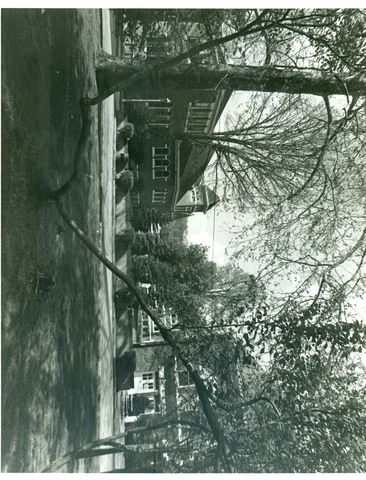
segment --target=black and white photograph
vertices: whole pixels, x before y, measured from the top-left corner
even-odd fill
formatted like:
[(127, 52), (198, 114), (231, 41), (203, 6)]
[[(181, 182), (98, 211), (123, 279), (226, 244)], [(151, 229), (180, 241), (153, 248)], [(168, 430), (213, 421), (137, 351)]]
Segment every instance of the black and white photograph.
[(121, 8), (1, 8), (1, 473), (242, 474), (366, 474), (366, 8), (260, 8), (256, 5), (227, 8), (224, 2), (214, 8), (187, 8), (177, 2), (168, 8), (120, 4)]

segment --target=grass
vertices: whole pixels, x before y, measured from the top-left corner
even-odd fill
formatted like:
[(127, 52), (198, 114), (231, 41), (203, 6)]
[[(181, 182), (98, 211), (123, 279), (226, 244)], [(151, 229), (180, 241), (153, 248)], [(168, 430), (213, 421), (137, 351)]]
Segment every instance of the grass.
[[(45, 200), (45, 193), (62, 185), (70, 176), (81, 124), (79, 97), (96, 94), (93, 66), (94, 53), (100, 46), (100, 12), (96, 10), (2, 10), (2, 316), (2, 472), (40, 472), (50, 461), (98, 437), (98, 297), (101, 269), (97, 261), (68, 228), (62, 231), (64, 224), (53, 203)], [(98, 142), (91, 142), (79, 184), (64, 199), (65, 206), (76, 221), (96, 242), (99, 222), (99, 171)], [(54, 277), (56, 285), (51, 291), (35, 293), (37, 270)], [(85, 461), (85, 471), (97, 471), (95, 460)], [(93, 113), (93, 138), (97, 139), (97, 109)], [(77, 464), (71, 464), (62, 471), (77, 471)]]

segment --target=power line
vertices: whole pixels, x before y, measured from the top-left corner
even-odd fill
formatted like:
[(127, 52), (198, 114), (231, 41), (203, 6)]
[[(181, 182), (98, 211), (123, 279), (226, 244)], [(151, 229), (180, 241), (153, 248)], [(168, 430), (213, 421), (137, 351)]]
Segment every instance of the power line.
[(216, 219), (216, 205), (214, 205), (213, 214), (214, 214), (213, 221), (212, 243), (212, 287), (213, 289), (214, 281), (214, 247), (215, 237)]

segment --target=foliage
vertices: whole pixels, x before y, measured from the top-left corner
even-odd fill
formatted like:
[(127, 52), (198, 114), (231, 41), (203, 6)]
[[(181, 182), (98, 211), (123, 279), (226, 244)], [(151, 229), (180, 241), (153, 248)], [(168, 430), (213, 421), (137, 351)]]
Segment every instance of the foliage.
[(123, 170), (121, 173), (116, 176), (116, 184), (120, 187), (125, 191), (128, 191), (133, 187), (134, 183), (134, 178), (133, 173), (129, 170)]
[(178, 241), (169, 235), (161, 235), (161, 233), (142, 232), (138, 232), (136, 236), (136, 240), (131, 253), (138, 255), (144, 255), (148, 254), (160, 260), (172, 263), (178, 262), (183, 257), (184, 253), (183, 253), (187, 246)]
[[(254, 326), (249, 321), (245, 336), (240, 335), (241, 327), (215, 329), (187, 330), (183, 350), (199, 369), (209, 392), (217, 416), (233, 449), (232, 461), (237, 471), (254, 473), (357, 472), (364, 471), (366, 461), (364, 431), (366, 419), (364, 405), (366, 398), (365, 368), (354, 355), (343, 357), (344, 348), (343, 333), (332, 329), (332, 346), (324, 346), (329, 337), (320, 335), (314, 336), (311, 329), (303, 330), (297, 348), (282, 337), (288, 334), (289, 329), (276, 329), (272, 336), (273, 352), (269, 359), (266, 353), (268, 338), (260, 332), (254, 333)], [(198, 399), (194, 388), (179, 391), (186, 419), (201, 425), (203, 418), (197, 406)], [(176, 461), (180, 460), (187, 469), (192, 468), (193, 439), (199, 434), (190, 432), (191, 455), (176, 454)], [(312, 324), (318, 321), (320, 312), (307, 313), (308, 321)], [(202, 451), (209, 453), (209, 449), (201, 439)], [(174, 471), (179, 472), (179, 463), (175, 463)], [(271, 319), (267, 317), (267, 324), (272, 325)], [(197, 438), (204, 438), (201, 432)]]
[(366, 71), (365, 47), (366, 48), (364, 36), (365, 24), (365, 12), (357, 9), (334, 9), (330, 10), (323, 10), (324, 20), (310, 29), (307, 35), (310, 43), (314, 47), (316, 57), (319, 62), (322, 69), (326, 70), (351, 73), (362, 72)]
[[(330, 294), (339, 307), (349, 311), (348, 302), (359, 297), (365, 282), (363, 270), (366, 234), (364, 227), (365, 184), (364, 139), (365, 112), (364, 99), (350, 96), (344, 75), (364, 73), (365, 38), (357, 33), (364, 30), (365, 16), (362, 10), (297, 10), (268, 10), (261, 12), (263, 29), (250, 38), (238, 39), (227, 53), (237, 48), (237, 63), (241, 65), (265, 64), (300, 72), (325, 72), (337, 70), (339, 83), (344, 85), (345, 99), (341, 102), (325, 95), (319, 99), (309, 96), (253, 92), (245, 97), (245, 110), (227, 117), (224, 129), (211, 134), (189, 135), (191, 140), (199, 145), (211, 147), (217, 153), (217, 161), (212, 167), (212, 176), (225, 204), (224, 208), (231, 211), (236, 220), (231, 228), (232, 238), (231, 248), (235, 259), (251, 261), (258, 266), (258, 282), (267, 284), (273, 308), (282, 309), (287, 302), (299, 297), (306, 298), (309, 306), (316, 297), (327, 301)], [(354, 26), (355, 35), (349, 42), (345, 39)], [(249, 48), (259, 53), (255, 62)], [(286, 281), (286, 292), (281, 292), (279, 288)], [(275, 28), (267, 28), (275, 19), (277, 23)], [(243, 236), (242, 222), (246, 222), (246, 230)]]
[(133, 251), (143, 255), (134, 255), (132, 263), (132, 273), (136, 282), (145, 282), (155, 284), (156, 292), (151, 302), (152, 306), (156, 300), (160, 303), (165, 303), (173, 308), (180, 318), (189, 318), (202, 303), (200, 297), (211, 288), (215, 266), (207, 258), (207, 248), (196, 244), (188, 245), (180, 244), (171, 239), (163, 238), (158, 234), (139, 234), (136, 246)]
[[(239, 15), (229, 12), (211, 22), (203, 21), (206, 36), (214, 38), (218, 30), (237, 30), (234, 44), (223, 50), (226, 54), (235, 51), (240, 65), (264, 64), (261, 75), (251, 87), (261, 90), (277, 75), (288, 81), (294, 71), (299, 92), (303, 92), (303, 80), (309, 77), (321, 102), (305, 97), (255, 94), (248, 102), (248, 113), (233, 119), (226, 133), (216, 132), (210, 136), (196, 136), (194, 140), (210, 146), (217, 152), (217, 167), (222, 169), (227, 203), (236, 215), (249, 214), (251, 222), (243, 239), (241, 229), (235, 241), (236, 259), (255, 259), (259, 265), (259, 274), (254, 278), (244, 275), (233, 268), (222, 276), (234, 274), (240, 282), (228, 286), (226, 281), (215, 291), (215, 276), (202, 248), (171, 249), (165, 245), (167, 256), (162, 253), (162, 244), (140, 245), (139, 249), (150, 248), (154, 255), (135, 257), (133, 272), (136, 280), (154, 282), (163, 301), (174, 306), (181, 319), (184, 341), (178, 343), (176, 332), (168, 332), (159, 322), (159, 318), (150, 310), (151, 317), (187, 371), (196, 388), (186, 387), (180, 392), (179, 407), (193, 425), (203, 425), (200, 432), (187, 435), (186, 450), (174, 440), (154, 444), (155, 452), (171, 454), (171, 460), (163, 467), (170, 471), (209, 469), (257, 473), (270, 472), (345, 472), (365, 470), (365, 370), (356, 355), (365, 349), (365, 328), (352, 311), (352, 296), (357, 296), (366, 282), (362, 270), (365, 257), (364, 200), (364, 99), (350, 96), (349, 85), (364, 70), (364, 36), (348, 41), (346, 33), (363, 31), (364, 11), (291, 10), (245, 10)], [(154, 28), (134, 12), (132, 36), (141, 27), (144, 42)], [(334, 106), (326, 93), (339, 92), (341, 84), (347, 101), (344, 111)], [(155, 12), (158, 24), (168, 18), (170, 12)], [(236, 84), (225, 78), (220, 79), (223, 89)], [(291, 291), (283, 292), (283, 278), (291, 282)], [(203, 70), (193, 78), (203, 86)], [(253, 59), (258, 44), (262, 47), (259, 58)], [(333, 88), (327, 89), (322, 82), (325, 77)], [(156, 77), (162, 82), (164, 65)], [(170, 54), (169, 48), (163, 48), (163, 56)], [(344, 53), (349, 44), (354, 52)], [(186, 70), (195, 71), (196, 64)]]
[(121, 134), (122, 135), (124, 139), (129, 139), (134, 136), (135, 128), (133, 124), (129, 122), (125, 122), (122, 127), (118, 128), (117, 133), (117, 135)]
[(147, 127), (149, 119), (148, 107), (148, 103), (136, 103), (130, 102), (125, 104), (125, 109), (128, 120), (135, 125), (135, 136), (140, 139), (146, 138), (147, 132)]
[[(313, 292), (313, 300), (317, 295), (326, 300), (330, 294), (343, 305), (346, 298), (359, 296), (363, 278), (364, 247), (366, 238), (364, 227), (364, 170), (364, 140), (349, 120), (346, 124), (335, 108), (332, 114), (328, 108), (328, 120), (319, 125), (317, 118), (321, 119), (321, 109), (314, 120), (309, 110), (316, 113), (320, 103), (300, 101), (302, 111), (308, 111), (307, 121), (290, 121), (289, 115), (296, 115), (296, 104), (285, 116), (284, 124), (280, 123), (281, 107), (287, 99), (286, 95), (277, 109), (269, 110), (268, 117), (262, 113), (261, 125), (257, 131), (251, 122), (242, 119), (245, 131), (233, 149), (228, 138), (228, 146), (219, 146), (222, 154), (219, 161), (224, 175), (223, 186), (227, 203), (226, 207), (232, 210), (237, 219), (241, 218), (241, 211), (251, 215), (251, 222), (247, 222), (245, 236), (238, 235), (242, 228), (231, 227), (234, 237), (232, 244), (236, 258), (250, 259), (258, 264), (259, 280), (272, 286), (279, 309), (289, 299), (299, 295), (307, 295), (310, 304), (312, 300), (309, 291)], [(280, 276), (290, 283), (292, 295), (278, 295), (276, 287), (281, 280)], [(365, 122), (361, 104), (353, 110), (354, 120), (359, 126)], [(326, 115), (326, 104), (322, 113)]]
[(116, 138), (116, 150), (118, 151), (122, 149), (129, 138), (130, 139), (134, 134), (134, 125), (128, 122), (127, 121), (124, 125), (120, 126), (117, 127)]
[(160, 58), (174, 55), (177, 51), (181, 51), (184, 45), (183, 40), (189, 32), (192, 27), (192, 21), (201, 20), (201, 15), (198, 10), (198, 14), (192, 10), (180, 10), (176, 9), (166, 10), (160, 10), (146, 9), (142, 10), (128, 9), (114, 9), (113, 11), (121, 40), (134, 44), (134, 49), (133, 54), (135, 58), (142, 57), (147, 41), (152, 42), (165, 38), (175, 38), (175, 46), (172, 41), (162, 42), (160, 46)]
[(144, 255), (149, 254), (161, 259), (169, 260), (169, 256), (176, 254), (179, 249), (179, 245), (173, 242), (168, 238), (163, 238), (159, 233), (143, 232), (138, 232), (136, 236), (136, 240), (133, 249), (130, 251), (134, 254), (139, 255)]
[(175, 220), (170, 223), (163, 225), (160, 231), (161, 237), (170, 236), (180, 243), (187, 243), (188, 227), (188, 218), (180, 218)]
[[(217, 22), (222, 28), (238, 30), (246, 24), (248, 33), (222, 48), (226, 55), (235, 54), (234, 63), (241, 65), (266, 65), (257, 81), (259, 91), (271, 72), (298, 73), (297, 81), (307, 75), (315, 81), (319, 76), (337, 70), (339, 84), (343, 85), (346, 98), (343, 111), (324, 91), (318, 100), (302, 95), (252, 94), (247, 96), (246, 111), (227, 120), (225, 131), (204, 135), (190, 135), (190, 141), (213, 148), (217, 155), (215, 170), (220, 172), (226, 205), (240, 220), (244, 212), (250, 219), (244, 236), (241, 225), (234, 238), (235, 260), (254, 260), (259, 266), (256, 278), (239, 274), (234, 265), (217, 280), (217, 290), (212, 283), (197, 299), (193, 291), (175, 283), (179, 277), (158, 258), (138, 260), (149, 273), (149, 281), (167, 283), (163, 291), (169, 295), (170, 285), (179, 293), (173, 300), (182, 310), (185, 340), (180, 347), (204, 380), (212, 406), (231, 448), (231, 459), (220, 458), (220, 441), (216, 452), (201, 439), (201, 452), (194, 452), (194, 434), (190, 440), (190, 454), (173, 455), (171, 466), (176, 471), (191, 469), (206, 456), (219, 472), (231, 463), (238, 472), (340, 472), (364, 470), (365, 385), (356, 375), (365, 374), (364, 367), (353, 358), (365, 348), (365, 329), (357, 317), (351, 313), (352, 296), (357, 297), (365, 281), (361, 270), (365, 256), (364, 205), (364, 99), (350, 96), (347, 75), (364, 71), (364, 36), (358, 35), (348, 43), (345, 35), (353, 29), (361, 33), (364, 22), (364, 12), (335, 10), (249, 10), (235, 16), (229, 12)], [(197, 390), (186, 388), (181, 404), (188, 407), (190, 419), (198, 424), (203, 421), (203, 414), (197, 408)], [(208, 20), (205, 26), (213, 38), (218, 32)], [(225, 274), (237, 277), (238, 283), (226, 284)], [(283, 291), (283, 278), (288, 281), (291, 290)], [(223, 79), (223, 87), (233, 85)], [(159, 270), (164, 278), (158, 279)], [(184, 304), (188, 315), (184, 317)]]
[(140, 231), (145, 232), (155, 231), (161, 226), (168, 224), (172, 219), (171, 215), (163, 212), (155, 208), (150, 208), (140, 205), (138, 207), (134, 208), (132, 222), (134, 227), (136, 231)]
[(134, 229), (132, 228), (127, 228), (116, 234), (115, 239), (116, 243), (131, 245), (135, 244), (135, 239), (136, 235)]
[[(311, 66), (312, 59), (316, 59), (324, 70), (336, 71), (359, 72), (365, 70), (365, 45), (363, 33), (365, 24), (364, 11), (355, 9), (268, 9), (260, 11), (253, 9), (235, 9), (169, 10), (163, 11), (141, 10), (122, 10), (113, 10), (122, 40), (127, 39), (135, 44), (135, 57), (139, 59), (148, 39), (151, 43), (165, 36), (164, 55), (171, 56), (179, 54), (193, 44), (183, 40), (188, 38), (193, 24), (196, 25), (195, 40), (199, 43), (222, 36), (226, 32), (240, 31), (245, 25), (248, 29), (244, 35), (221, 46), (217, 55), (219, 63), (225, 63), (225, 58), (235, 63), (284, 65), (294, 67)], [(261, 28), (248, 28), (252, 24), (257, 21)], [(168, 41), (174, 38), (174, 43)]]
[[(344, 472), (364, 471), (365, 465), (363, 429), (365, 424), (365, 412), (362, 406), (365, 396), (365, 371), (359, 363), (350, 359), (345, 361), (322, 352), (317, 357), (305, 355), (297, 358), (301, 372), (296, 370), (293, 364), (280, 365), (274, 361), (269, 377), (277, 392), (276, 406), (283, 412), (281, 418), (283, 426), (276, 430), (277, 443), (280, 438), (281, 449), (288, 452), (287, 457), (282, 460), (281, 468), (287, 468), (293, 471)], [(289, 426), (291, 426), (292, 436), (288, 435)]]
[(134, 163), (138, 165), (142, 163), (144, 159), (145, 152), (144, 141), (150, 137), (150, 133), (148, 127), (149, 117), (147, 105), (142, 105), (139, 103), (126, 103), (125, 105), (127, 118), (133, 123), (135, 127), (134, 131), (134, 135), (129, 142), (128, 151), (129, 149), (129, 154)]

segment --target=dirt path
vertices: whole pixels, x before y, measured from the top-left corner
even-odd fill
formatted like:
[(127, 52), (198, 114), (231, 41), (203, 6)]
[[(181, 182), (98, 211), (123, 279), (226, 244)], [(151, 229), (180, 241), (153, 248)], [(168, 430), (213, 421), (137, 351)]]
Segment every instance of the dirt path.
[[(99, 363), (100, 387), (100, 403), (99, 436), (103, 438), (118, 433), (115, 429), (116, 393), (115, 376), (115, 362), (116, 342), (115, 319), (113, 301), (114, 297), (113, 276), (111, 272), (103, 266), (102, 287), (100, 293), (100, 300), (101, 310), (100, 314), (101, 328), (99, 343), (100, 358)], [(102, 251), (110, 259), (114, 260), (114, 254), (115, 182), (115, 147), (115, 129), (114, 98), (110, 97), (101, 105), (99, 114), (100, 124), (101, 182), (102, 244)], [(111, 42), (111, 35), (110, 12), (106, 9), (102, 9), (102, 47), (107, 53), (112, 53)], [(99, 458), (100, 472), (124, 467), (123, 455), (114, 455)]]
[[(79, 97), (95, 95), (94, 54), (101, 46), (101, 10), (17, 10), (2, 10), (2, 316), (2, 472), (39, 472), (51, 461), (67, 452), (95, 439), (110, 425), (111, 403), (102, 397), (111, 384), (111, 352), (106, 357), (104, 351), (113, 352), (113, 316), (110, 299), (111, 278), (62, 221), (54, 204), (44, 200), (42, 194), (63, 184), (70, 176), (81, 124)], [(93, 109), (92, 135), (79, 184), (64, 198), (64, 205), (71, 215), (97, 244), (101, 242), (106, 252), (111, 251), (112, 236), (105, 234), (110, 224), (106, 221), (104, 234), (100, 237), (100, 217), (112, 219), (111, 190), (101, 188), (100, 179), (106, 185), (110, 185), (112, 170), (106, 169), (110, 154), (100, 156), (98, 140), (98, 108)], [(63, 467), (64, 472), (80, 471), (99, 472), (99, 460), (91, 459)], [(35, 290), (38, 271), (53, 278), (55, 285), (49, 291)], [(103, 144), (110, 144), (110, 132), (107, 127), (102, 137)], [(107, 106), (101, 118), (104, 123), (111, 113)], [(99, 382), (99, 371), (107, 381), (107, 386)], [(100, 194), (107, 200), (101, 209)], [(107, 358), (109, 372), (101, 364)], [(105, 343), (99, 341), (100, 333), (104, 334)], [(100, 318), (107, 320), (100, 330)], [(109, 413), (104, 421), (104, 407)]]

